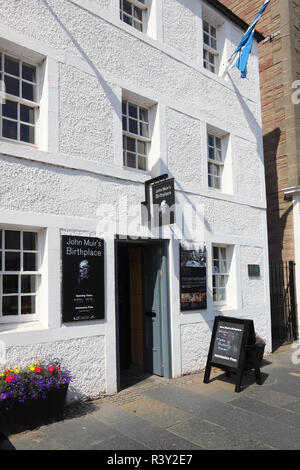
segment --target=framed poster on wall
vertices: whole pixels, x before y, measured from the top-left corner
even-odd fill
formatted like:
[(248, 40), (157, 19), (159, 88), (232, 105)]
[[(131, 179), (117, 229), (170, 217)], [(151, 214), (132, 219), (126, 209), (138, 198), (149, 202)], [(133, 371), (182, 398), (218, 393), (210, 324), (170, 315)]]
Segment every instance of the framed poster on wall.
[(205, 244), (185, 243), (180, 243), (180, 303), (181, 311), (198, 310), (207, 308), (207, 277), (206, 264), (207, 256)]
[(62, 238), (62, 310), (63, 322), (85, 321), (90, 320), (104, 319), (105, 314), (104, 307), (104, 240), (92, 237), (74, 236), (64, 235)]

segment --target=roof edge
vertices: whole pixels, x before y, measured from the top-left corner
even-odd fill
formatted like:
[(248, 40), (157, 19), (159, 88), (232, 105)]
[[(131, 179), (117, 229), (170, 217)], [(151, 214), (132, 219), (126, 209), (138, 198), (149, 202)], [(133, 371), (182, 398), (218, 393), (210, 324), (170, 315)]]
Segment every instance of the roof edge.
[[(211, 5), (226, 16), (233, 22), (246, 31), (249, 26), (250, 25), (234, 13), (229, 8), (224, 5), (218, 0), (205, 0), (207, 3)], [(265, 37), (260, 31), (256, 30), (255, 31), (254, 36), (257, 41), (258, 42), (264, 41)]]

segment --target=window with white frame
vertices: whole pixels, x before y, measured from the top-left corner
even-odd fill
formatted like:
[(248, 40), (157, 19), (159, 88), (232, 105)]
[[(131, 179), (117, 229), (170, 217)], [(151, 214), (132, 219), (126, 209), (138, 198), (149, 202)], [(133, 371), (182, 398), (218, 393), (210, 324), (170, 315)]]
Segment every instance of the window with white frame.
[(145, 171), (148, 169), (147, 158), (151, 142), (149, 124), (149, 110), (146, 108), (125, 100), (122, 103), (122, 117), (123, 139), (123, 158), (124, 166)]
[(228, 281), (229, 275), (229, 263), (228, 248), (224, 246), (212, 246), (213, 254), (213, 264), (212, 268), (213, 278), (213, 301), (217, 303), (226, 303), (227, 298), (226, 291), (226, 286)]
[(212, 188), (218, 189), (222, 189), (222, 177), (224, 166), (224, 159), (222, 145), (222, 138), (209, 132), (207, 136), (208, 154), (208, 186)]
[(216, 74), (218, 70), (218, 64), (219, 54), (217, 48), (217, 31), (216, 27), (211, 24), (207, 21), (203, 19), (203, 66), (207, 69)]
[(0, 229), (0, 323), (31, 321), (36, 319), (36, 298), (38, 283), (38, 236), (37, 232)]
[(145, 5), (145, 0), (120, 0), (120, 19), (127, 24), (144, 33), (145, 27), (145, 16), (147, 9)]
[(36, 113), (38, 108), (37, 99), (37, 86), (36, 67), (10, 55), (0, 52), (0, 81), (5, 85), (1, 87), (0, 96), (2, 104), (0, 117), (1, 119), (1, 136), (2, 138), (29, 144), (35, 144), (35, 133)]

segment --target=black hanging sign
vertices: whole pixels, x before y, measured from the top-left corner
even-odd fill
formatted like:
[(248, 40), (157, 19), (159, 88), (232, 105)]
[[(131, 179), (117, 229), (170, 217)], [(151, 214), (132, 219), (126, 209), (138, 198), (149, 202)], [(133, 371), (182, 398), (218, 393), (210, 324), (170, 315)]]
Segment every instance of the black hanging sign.
[(167, 179), (152, 185), (153, 210), (154, 226), (157, 227), (157, 226), (170, 225), (175, 223), (175, 197), (174, 182), (174, 178), (170, 178), (172, 179)]
[(205, 245), (182, 243), (180, 245), (180, 306), (182, 311), (205, 309), (207, 308), (207, 290), (206, 267), (206, 249)]
[[(237, 378), (235, 391), (239, 392), (241, 387), (242, 375), (245, 369), (246, 353), (247, 347), (255, 345), (256, 340), (255, 335), (253, 320), (243, 319), (228, 317), (217, 316), (215, 318), (204, 378), (204, 383), (208, 383), (211, 369), (212, 366), (225, 370), (228, 376), (232, 372), (237, 373)], [(259, 371), (256, 370), (257, 380), (259, 377)]]
[(63, 322), (68, 322), (104, 319), (104, 240), (93, 237), (74, 236), (64, 235), (62, 238), (62, 300)]

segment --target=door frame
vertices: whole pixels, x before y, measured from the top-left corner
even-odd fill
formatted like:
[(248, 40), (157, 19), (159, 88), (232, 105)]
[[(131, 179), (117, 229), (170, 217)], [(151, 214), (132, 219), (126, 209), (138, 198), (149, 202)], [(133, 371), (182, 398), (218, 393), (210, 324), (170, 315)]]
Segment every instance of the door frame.
[(170, 309), (170, 294), (169, 271), (169, 239), (152, 239), (138, 238), (134, 240), (123, 237), (120, 239), (118, 235), (115, 239), (114, 247), (115, 261), (115, 307), (116, 313), (115, 324), (116, 356), (117, 392), (121, 390), (120, 383), (120, 359), (119, 326), (119, 306), (118, 283), (118, 246), (123, 245), (129, 245), (142, 247), (148, 245), (157, 245), (162, 247), (162, 264), (163, 274), (161, 277), (161, 290), (166, 294), (162, 296), (161, 308), (162, 306), (161, 319), (162, 356), (164, 374), (163, 377), (168, 378), (172, 378), (171, 334)]

